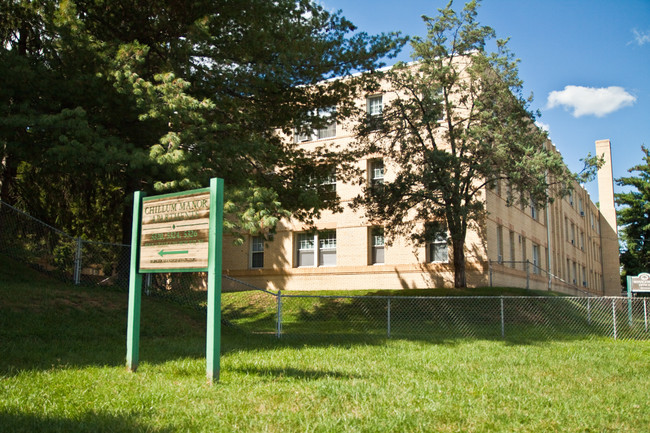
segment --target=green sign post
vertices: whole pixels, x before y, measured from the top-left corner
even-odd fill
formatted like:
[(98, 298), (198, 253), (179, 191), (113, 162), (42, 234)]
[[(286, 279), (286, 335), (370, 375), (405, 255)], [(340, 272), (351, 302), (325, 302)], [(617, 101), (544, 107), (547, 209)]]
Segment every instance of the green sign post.
[(207, 188), (150, 197), (145, 197), (142, 192), (135, 192), (133, 216), (127, 338), (127, 368), (131, 371), (136, 371), (139, 357), (140, 310), (143, 273), (196, 272), (208, 272), (207, 296), (208, 300), (207, 310), (206, 372), (209, 383), (219, 379), (220, 363), (220, 328), (222, 255), (223, 195), (223, 179), (213, 178)]

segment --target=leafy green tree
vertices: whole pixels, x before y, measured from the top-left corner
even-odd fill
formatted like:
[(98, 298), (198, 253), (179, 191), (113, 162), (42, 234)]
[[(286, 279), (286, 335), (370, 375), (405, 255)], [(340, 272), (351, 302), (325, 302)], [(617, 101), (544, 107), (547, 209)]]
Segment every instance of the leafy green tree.
[(311, 0), (243, 0), (235, 2), (227, 0), (110, 0), (12, 0), (0, 6), (0, 75), (7, 80), (0, 90), (0, 143), (2, 200), (22, 202), (27, 209), (73, 233), (97, 238), (99, 227), (127, 243), (130, 233), (131, 191), (143, 190), (150, 194), (202, 186), (213, 176), (225, 178), (228, 228), (237, 233), (268, 232), (283, 217), (293, 213), (308, 220), (325, 208), (337, 208), (336, 200), (318, 200), (324, 191), (305, 186), (329, 173), (329, 167), (337, 163), (334, 155), (324, 149), (308, 152), (282, 136), (292, 137), (294, 129), (318, 127), (324, 120), (314, 114), (316, 109), (336, 106), (339, 118), (351, 114), (350, 96), (366, 83), (364, 75), (333, 83), (326, 79), (382, 66), (381, 59), (396, 53), (403, 41), (394, 34), (374, 36), (354, 32), (354, 26), (338, 13), (331, 14)]
[(650, 149), (642, 145), (642, 151), (644, 152), (643, 163), (628, 169), (630, 173), (636, 172), (638, 176), (623, 177), (616, 180), (618, 186), (631, 187), (629, 192), (615, 194), (616, 202), (619, 207), (617, 212), (620, 231), (624, 247), (621, 256), (621, 263), (623, 267), (622, 277), (624, 282), (627, 275), (635, 276), (641, 273), (650, 271), (650, 220)]
[[(383, 157), (387, 173), (384, 184), (368, 186), (363, 194), (356, 198), (355, 205), (365, 209), (369, 219), (383, 223), (387, 240), (399, 235), (408, 237), (416, 244), (421, 244), (441, 233), (449, 232), (455, 287), (466, 287), (465, 241), (469, 227), (481, 225), (485, 212), (484, 204), (486, 187), (505, 180), (515, 192), (514, 199), (524, 204), (531, 202), (544, 208), (551, 191), (561, 195), (567, 192), (574, 177), (564, 165), (561, 156), (550, 148), (546, 134), (534, 125), (536, 114), (528, 109), (531, 99), (522, 97), (522, 82), (518, 76), (517, 63), (504, 40), (496, 40), (493, 29), (476, 22), (478, 1), (469, 1), (460, 13), (453, 11), (451, 2), (434, 18), (423, 16), (428, 31), (426, 38), (412, 38), (413, 64), (399, 63), (382, 76), (389, 88), (380, 121), (372, 117), (360, 122), (357, 131), (357, 152), (368, 157)], [(486, 50), (490, 42), (494, 47), (493, 53)]]

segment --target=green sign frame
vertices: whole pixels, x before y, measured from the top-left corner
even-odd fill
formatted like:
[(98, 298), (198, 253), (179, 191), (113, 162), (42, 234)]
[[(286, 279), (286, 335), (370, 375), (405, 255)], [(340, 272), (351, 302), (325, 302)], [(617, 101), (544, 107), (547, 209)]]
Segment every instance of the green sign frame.
[[(129, 371), (136, 372), (139, 361), (140, 314), (143, 273), (194, 272), (207, 272), (207, 322), (206, 345), (206, 374), (209, 384), (219, 380), (220, 370), (221, 324), (221, 289), (223, 228), (223, 198), (224, 180), (219, 178), (210, 179), (210, 187), (178, 193), (159, 195), (146, 198), (144, 192), (136, 191), (134, 195), (128, 311), (126, 364)], [(153, 256), (159, 255), (160, 259), (151, 259), (153, 250)], [(172, 256), (174, 260), (165, 260), (166, 256)]]

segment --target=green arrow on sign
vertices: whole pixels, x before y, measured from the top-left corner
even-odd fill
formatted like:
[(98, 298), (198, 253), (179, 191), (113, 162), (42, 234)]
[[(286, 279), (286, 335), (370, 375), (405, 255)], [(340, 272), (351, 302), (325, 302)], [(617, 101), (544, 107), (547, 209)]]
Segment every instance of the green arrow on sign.
[(175, 254), (187, 254), (188, 252), (187, 250), (181, 251), (169, 251), (159, 250), (161, 251), (157, 254), (160, 255), (162, 257), (166, 255)]

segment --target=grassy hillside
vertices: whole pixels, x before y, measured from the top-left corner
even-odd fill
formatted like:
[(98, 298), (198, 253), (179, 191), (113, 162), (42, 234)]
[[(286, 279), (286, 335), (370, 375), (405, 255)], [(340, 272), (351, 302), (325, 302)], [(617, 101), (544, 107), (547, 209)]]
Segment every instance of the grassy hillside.
[(376, 340), (374, 344), (296, 339), (286, 341), (239, 332), (236, 328), (223, 327), (221, 382), (210, 387), (205, 380), (205, 315), (152, 298), (143, 298), (141, 364), (137, 374), (130, 373), (124, 368), (127, 294), (67, 285), (41, 276), (0, 255), (0, 432), (314, 432), (541, 432), (586, 432), (590, 431), (645, 432), (650, 421), (647, 403), (650, 399), (650, 342), (605, 339), (521, 342), (459, 338), (437, 343), (403, 340)]

